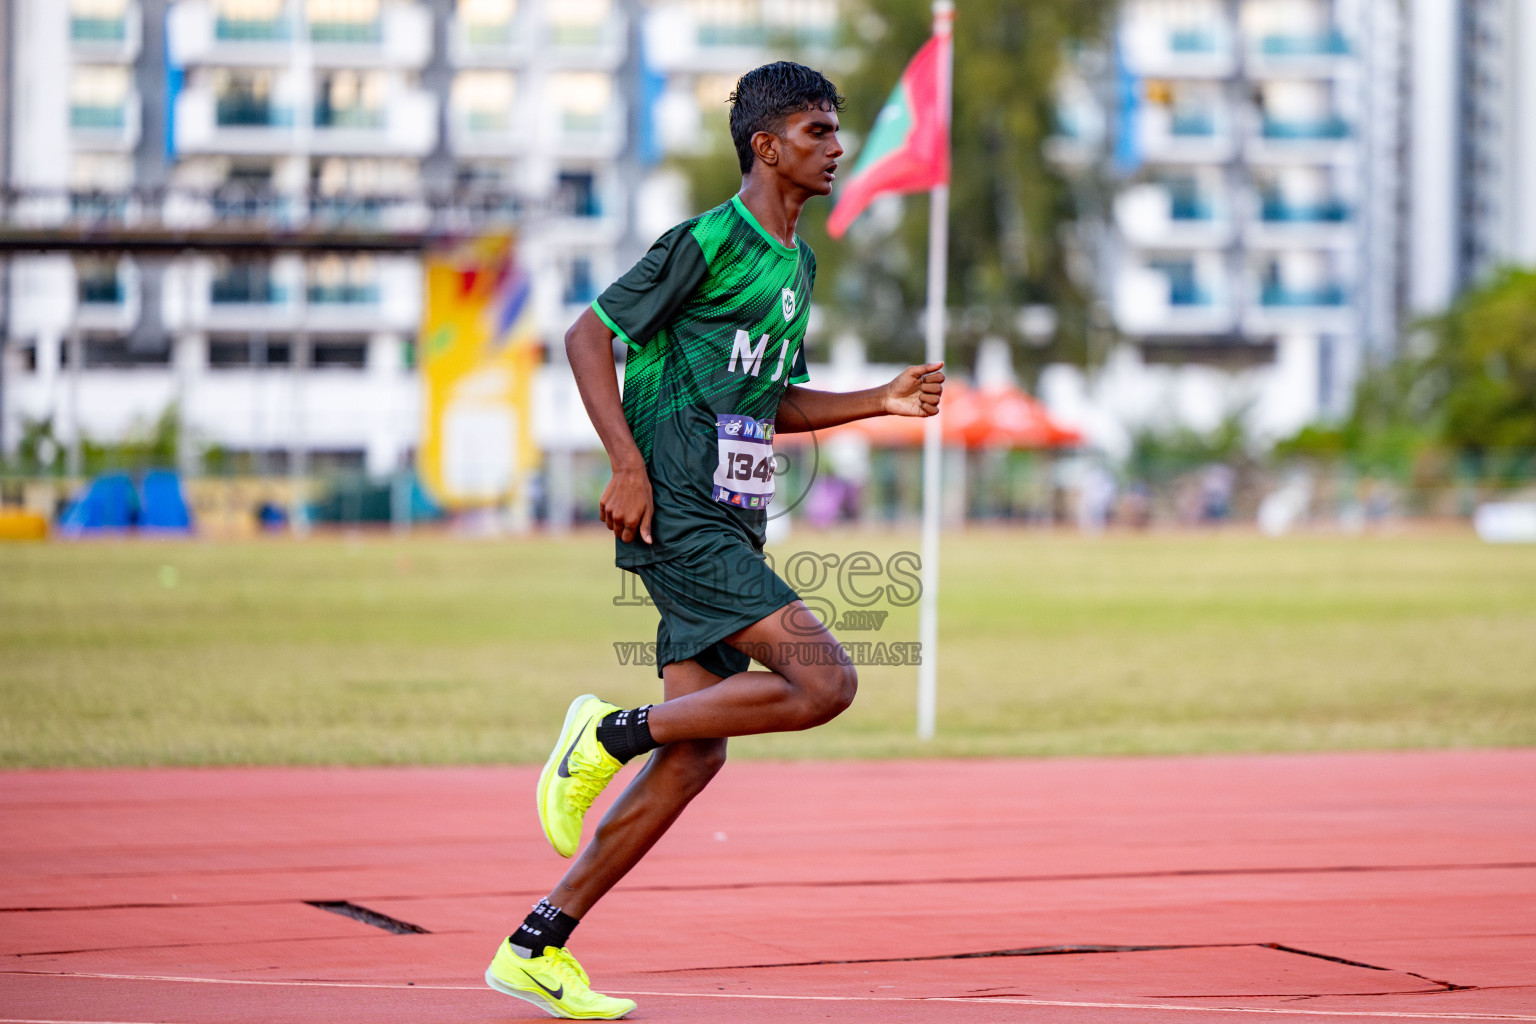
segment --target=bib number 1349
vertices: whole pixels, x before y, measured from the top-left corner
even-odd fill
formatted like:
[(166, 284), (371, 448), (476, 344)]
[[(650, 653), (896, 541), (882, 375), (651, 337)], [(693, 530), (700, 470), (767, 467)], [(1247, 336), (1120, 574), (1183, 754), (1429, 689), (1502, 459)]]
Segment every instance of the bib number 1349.
[(712, 494), (715, 501), (743, 508), (760, 509), (768, 507), (774, 492), (774, 454), (772, 444), (774, 429), (772, 421), (731, 414), (720, 414), (717, 420), (718, 463), (714, 476)]
[(726, 480), (748, 481), (753, 480), (771, 484), (774, 476), (774, 465), (771, 457), (756, 457), (756, 464), (754, 465), (754, 454), (746, 452), (726, 453), (724, 457), (727, 461)]

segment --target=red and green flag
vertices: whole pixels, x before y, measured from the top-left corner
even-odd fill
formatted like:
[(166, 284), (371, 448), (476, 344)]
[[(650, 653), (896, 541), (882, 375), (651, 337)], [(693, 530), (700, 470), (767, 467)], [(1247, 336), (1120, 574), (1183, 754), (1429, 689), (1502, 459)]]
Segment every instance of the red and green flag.
[(838, 239), (878, 195), (886, 193), (915, 193), (948, 183), (950, 174), (948, 85), (951, 35), (946, 32), (933, 36), (912, 59), (876, 119), (852, 173), (840, 191), (827, 225), (829, 234)]

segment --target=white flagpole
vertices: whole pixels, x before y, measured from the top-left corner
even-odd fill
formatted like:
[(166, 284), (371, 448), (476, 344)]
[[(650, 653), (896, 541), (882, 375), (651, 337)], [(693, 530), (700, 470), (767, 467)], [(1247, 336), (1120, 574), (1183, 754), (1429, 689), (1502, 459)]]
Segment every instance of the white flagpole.
[[(918, 670), (917, 731), (919, 740), (931, 740), (935, 732), (936, 711), (939, 555), (942, 440), (939, 416), (925, 421), (923, 453), (923, 505), (921, 539), (921, 573), (922, 591), (919, 626), (921, 659)], [(932, 363), (944, 360), (946, 295), (948, 183), (937, 185), (930, 191), (930, 213), (925, 362)], [(951, 108), (952, 42), (943, 49), (940, 65), (940, 103), (948, 122)], [(953, 0), (933, 0), (933, 34), (951, 36)]]

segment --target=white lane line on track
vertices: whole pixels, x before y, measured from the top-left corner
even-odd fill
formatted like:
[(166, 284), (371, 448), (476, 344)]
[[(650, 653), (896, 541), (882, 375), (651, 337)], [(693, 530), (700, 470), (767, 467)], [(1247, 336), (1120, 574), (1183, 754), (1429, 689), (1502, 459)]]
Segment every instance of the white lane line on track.
[[(1479, 1013), (1301, 1009), (1272, 1007), (1223, 1007), (1165, 1003), (1153, 1004), (1037, 999), (1021, 997), (920, 997), (808, 995), (640, 991), (626, 990), (621, 995), (690, 999), (719, 999), (864, 1003), (897, 1003), (911, 1005), (932, 1003), (959, 1004), (978, 1007), (990, 1004), (1155, 1011), (1284, 1015), (1343, 1018), (1499, 1021), (1536, 1021), (1536, 1015)], [(52, 978), (72, 978), (253, 986), (441, 991), (491, 991), (483, 985), (444, 985), (302, 980), (202, 978), (183, 976), (132, 975), (88, 972), (34, 972), (0, 971), (0, 975)], [(0, 1018), (0, 1024), (152, 1024), (148, 1022), (59, 1020), (39, 1020)]]

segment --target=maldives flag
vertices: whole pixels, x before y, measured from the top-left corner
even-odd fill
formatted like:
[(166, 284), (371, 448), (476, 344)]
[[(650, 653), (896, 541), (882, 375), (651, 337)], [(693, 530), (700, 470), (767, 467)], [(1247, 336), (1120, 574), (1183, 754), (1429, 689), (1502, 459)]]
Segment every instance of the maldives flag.
[(852, 173), (840, 191), (827, 225), (830, 236), (839, 239), (876, 196), (885, 193), (915, 193), (948, 183), (950, 174), (949, 129), (949, 71), (951, 35), (947, 32), (935, 35), (915, 54), (877, 118)]

